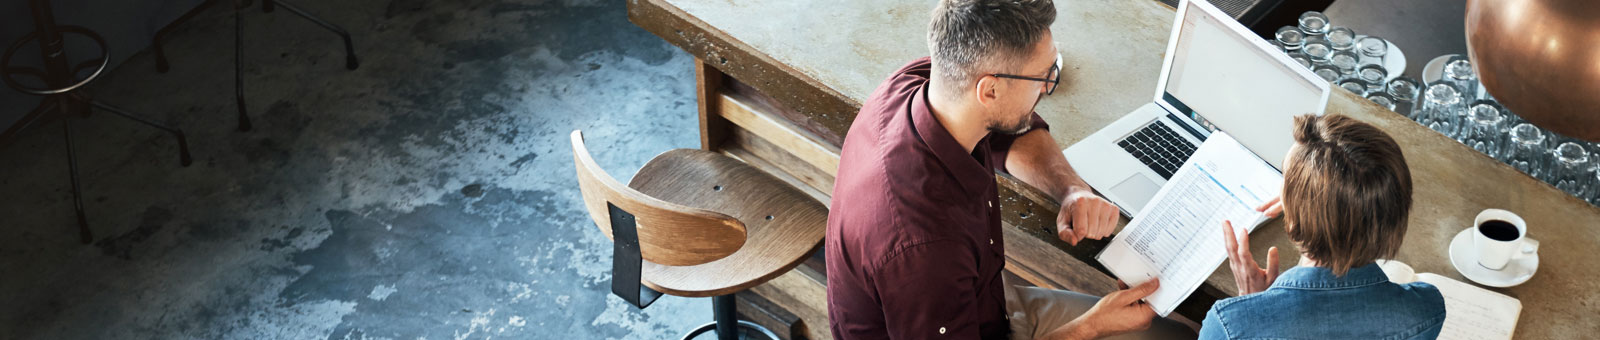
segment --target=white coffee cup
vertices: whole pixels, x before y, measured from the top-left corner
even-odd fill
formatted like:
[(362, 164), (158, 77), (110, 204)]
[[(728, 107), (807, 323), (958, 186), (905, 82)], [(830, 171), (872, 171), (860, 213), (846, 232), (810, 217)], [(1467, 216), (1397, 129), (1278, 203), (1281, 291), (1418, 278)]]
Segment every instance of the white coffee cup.
[[(1498, 209), (1487, 209), (1478, 214), (1474, 222), (1473, 242), (1478, 255), (1478, 261), (1481, 266), (1493, 270), (1503, 270), (1509, 261), (1530, 256), (1535, 256), (1539, 245), (1538, 241), (1526, 237), (1527, 228), (1526, 223), (1521, 217), (1509, 211)], [(1503, 221), (1515, 227), (1515, 237), (1503, 237), (1503, 240), (1490, 237), (1483, 227), (1484, 223), (1494, 220)]]

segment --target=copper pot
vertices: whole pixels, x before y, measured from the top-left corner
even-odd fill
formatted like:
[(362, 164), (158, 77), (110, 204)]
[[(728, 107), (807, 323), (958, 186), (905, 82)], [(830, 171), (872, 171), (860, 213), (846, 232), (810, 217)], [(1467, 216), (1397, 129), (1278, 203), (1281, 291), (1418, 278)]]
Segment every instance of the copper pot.
[(1561, 134), (1591, 141), (1600, 141), (1600, 0), (1468, 0), (1465, 22), (1469, 54), (1487, 91), (1506, 107), (1536, 125)]

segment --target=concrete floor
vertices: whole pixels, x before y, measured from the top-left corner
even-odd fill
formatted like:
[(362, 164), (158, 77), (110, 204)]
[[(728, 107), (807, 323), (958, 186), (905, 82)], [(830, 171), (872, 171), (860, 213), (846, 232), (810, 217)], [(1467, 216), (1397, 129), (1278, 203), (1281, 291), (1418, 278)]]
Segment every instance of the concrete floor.
[(299, 4), (352, 32), (362, 68), (346, 72), (337, 37), (286, 12), (246, 11), (246, 94), (256, 131), (236, 133), (232, 92), (232, 17), (217, 8), (181, 27), (168, 44), (173, 71), (159, 74), (148, 51), (135, 56), (91, 87), (100, 99), (184, 128), (194, 149), (195, 165), (181, 168), (171, 136), (102, 113), (74, 122), (89, 220), (96, 236), (93, 245), (78, 244), (60, 122), (37, 128), (0, 152), (0, 306), (0, 339), (668, 339), (712, 318), (708, 299), (665, 297), (643, 313), (608, 293), (610, 244), (582, 211), (567, 134), (582, 128), (601, 165), (624, 181), (657, 152), (697, 145), (691, 57), (628, 22), (623, 2), (572, 0), (487, 1), (358, 0)]

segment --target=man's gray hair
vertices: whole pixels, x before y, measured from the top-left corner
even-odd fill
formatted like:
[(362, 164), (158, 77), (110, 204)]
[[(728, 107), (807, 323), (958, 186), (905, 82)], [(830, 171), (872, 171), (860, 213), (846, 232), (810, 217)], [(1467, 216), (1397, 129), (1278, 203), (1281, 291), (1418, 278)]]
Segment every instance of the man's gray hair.
[(1022, 62), (1056, 18), (1055, 7), (1052, 0), (941, 0), (933, 11), (928, 33), (928, 43), (932, 57), (932, 65), (950, 90), (967, 90), (970, 80), (982, 76), (981, 71), (1002, 69)]

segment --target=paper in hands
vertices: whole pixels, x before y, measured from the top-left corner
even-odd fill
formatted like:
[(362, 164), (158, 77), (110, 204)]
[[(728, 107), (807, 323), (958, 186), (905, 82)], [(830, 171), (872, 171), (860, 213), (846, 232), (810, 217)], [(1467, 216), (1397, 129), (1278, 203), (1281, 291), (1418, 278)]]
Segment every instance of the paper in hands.
[(1130, 285), (1136, 285), (1158, 276), (1162, 283), (1157, 291), (1145, 299), (1159, 315), (1166, 316), (1214, 272), (1226, 258), (1222, 236), (1216, 229), (1224, 221), (1230, 221), (1238, 232), (1248, 232), (1268, 218), (1253, 209), (1279, 194), (1283, 176), (1268, 164), (1225, 133), (1219, 131), (1212, 134), (1130, 222), (1096, 258), (1118, 278)]

